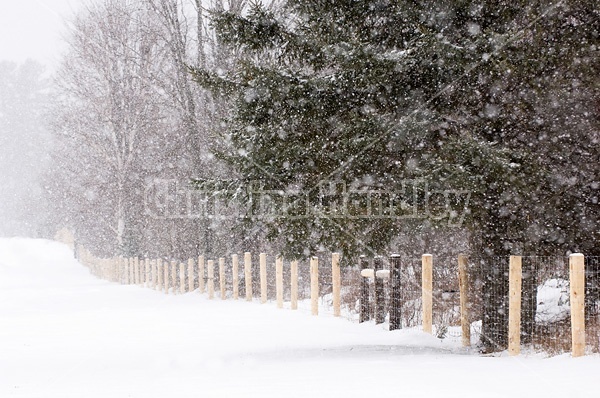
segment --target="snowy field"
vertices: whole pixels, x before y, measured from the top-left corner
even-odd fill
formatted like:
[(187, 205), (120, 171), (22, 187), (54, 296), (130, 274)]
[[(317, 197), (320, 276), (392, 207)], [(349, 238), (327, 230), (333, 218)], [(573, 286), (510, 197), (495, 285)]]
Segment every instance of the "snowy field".
[(418, 332), (404, 331), (389, 332), (373, 324), (357, 324), (327, 316), (313, 317), (305, 311), (277, 310), (275, 305), (216, 300), (210, 301), (196, 292), (183, 295), (167, 295), (138, 287), (117, 285), (96, 279), (74, 260), (68, 247), (50, 241), (0, 238), (0, 397), (365, 397), (599, 397), (600, 355), (572, 359), (567, 355), (545, 359), (534, 357), (482, 357)]

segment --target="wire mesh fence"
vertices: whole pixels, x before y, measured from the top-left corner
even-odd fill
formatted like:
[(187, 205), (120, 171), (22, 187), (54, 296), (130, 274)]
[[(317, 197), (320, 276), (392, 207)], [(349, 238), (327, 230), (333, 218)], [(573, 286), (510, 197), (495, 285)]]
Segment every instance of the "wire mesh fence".
[(526, 346), (530, 346), (534, 351), (543, 351), (553, 354), (557, 354), (570, 351), (571, 347), (570, 301), (569, 263), (567, 257), (543, 257), (533, 256), (523, 258), (522, 270), (523, 268), (521, 331), (521, 343)]
[(586, 272), (585, 279), (585, 302), (586, 340), (588, 352), (596, 353), (600, 353), (600, 257), (586, 257), (586, 261), (585, 268)]

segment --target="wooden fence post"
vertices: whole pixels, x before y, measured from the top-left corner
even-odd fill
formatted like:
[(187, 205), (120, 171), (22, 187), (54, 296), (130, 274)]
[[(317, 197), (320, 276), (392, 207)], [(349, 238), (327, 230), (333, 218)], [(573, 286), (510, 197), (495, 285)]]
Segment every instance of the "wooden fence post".
[(140, 285), (140, 270), (139, 263), (139, 259), (136, 255), (136, 257), (134, 257), (135, 275), (135, 283), (138, 285)]
[(113, 265), (115, 282), (120, 283), (118, 284), (123, 284), (121, 266), (121, 260), (120, 256), (117, 256), (113, 257)]
[(466, 255), (458, 255), (459, 288), (460, 292), (460, 312), (462, 335), (462, 345), (469, 348), (471, 344), (470, 339), (470, 318), (468, 304), (468, 276), (467, 267), (468, 263)]
[(169, 292), (170, 285), (169, 281), (170, 277), (170, 262), (167, 260), (165, 260), (163, 264), (164, 268), (164, 283), (165, 293), (168, 294)]
[(333, 306), (334, 316), (337, 317), (341, 316), (341, 281), (340, 258), (340, 253), (332, 253), (332, 284), (333, 302)]
[(184, 294), (186, 292), (185, 289), (185, 265), (184, 263), (180, 263), (179, 265), (179, 269), (180, 287), (180, 293)]
[(136, 257), (136, 262), (138, 277), (137, 284), (143, 286), (144, 282), (143, 282), (144, 262), (144, 260), (145, 259)]
[(158, 282), (157, 290), (162, 291), (163, 287), (163, 279), (164, 273), (162, 260), (163, 259), (160, 258), (156, 259), (157, 270)]
[(572, 356), (575, 357), (583, 356), (585, 351), (585, 259), (583, 254), (576, 253), (569, 256), (570, 293), (571, 321), (572, 335)]
[(137, 284), (143, 286), (144, 281), (143, 283), (144, 264), (144, 260), (145, 259), (136, 257), (138, 274), (138, 279)]
[(223, 300), (227, 299), (226, 298), (226, 290), (225, 269), (225, 259), (221, 257), (220, 259), (219, 257), (219, 282), (221, 298)]
[(114, 271), (114, 275), (115, 281), (121, 284), (122, 284), (121, 269), (121, 261), (120, 257), (114, 257), (113, 266)]
[(135, 267), (133, 259), (133, 257), (129, 257), (127, 258), (129, 277), (129, 284), (135, 284)]
[(151, 271), (151, 287), (154, 291), (156, 289), (157, 279), (157, 277), (156, 260), (152, 259), (151, 261), (150, 259)]
[(129, 269), (127, 259), (122, 257), (121, 260), (121, 265), (123, 272), (124, 284), (128, 284), (130, 283), (129, 278)]
[(138, 285), (143, 286), (144, 284), (144, 269), (145, 263), (144, 258), (137, 258), (136, 256), (137, 261), (138, 271)]
[(265, 304), (267, 301), (267, 280), (266, 257), (266, 253), (260, 253), (259, 257), (260, 277), (261, 302), (261, 304)]
[(374, 300), (375, 322), (377, 324), (383, 323), (385, 319), (384, 309), (384, 305), (385, 301), (384, 294), (383, 278), (377, 277), (377, 272), (383, 270), (383, 262), (381, 256), (376, 256), (373, 263), (374, 275)]
[(200, 255), (198, 259), (198, 278), (199, 292), (200, 294), (204, 294), (205, 290), (205, 260), (203, 255)]
[(120, 282), (119, 264), (119, 260), (118, 257), (113, 257), (111, 266), (112, 268), (112, 274), (113, 282)]
[(423, 315), (423, 331), (431, 334), (432, 332), (433, 297), (432, 274), (433, 263), (431, 254), (424, 254), (422, 257), (422, 293)]
[(319, 295), (318, 262), (318, 257), (311, 257), (310, 262), (310, 271), (311, 293), (311, 311), (312, 315), (318, 315), (318, 301)]
[(233, 298), (234, 300), (238, 300), (239, 294), (239, 264), (238, 255), (233, 253), (232, 258), (232, 291)]
[(192, 293), (195, 289), (194, 268), (194, 259), (190, 258), (188, 260), (188, 291)]
[(116, 264), (115, 263), (116, 269), (116, 273), (118, 281), (120, 284), (124, 284), (124, 270), (122, 262), (122, 258), (123, 257), (119, 256), (115, 258)]
[(144, 278), (145, 270), (145, 260), (144, 258), (140, 258), (139, 261), (139, 285), (143, 287), (145, 280), (144, 282), (145, 276)]
[(130, 257), (129, 259), (128, 257), (129, 278), (130, 284), (134, 284), (136, 283), (135, 274), (135, 266), (134, 261), (132, 257)]
[(147, 258), (144, 259), (145, 267), (145, 272), (146, 272), (145, 276), (145, 280), (144, 287), (150, 287), (151, 283), (151, 275), (150, 260)]
[(293, 260), (290, 267), (291, 289), (291, 310), (297, 310), (298, 308), (298, 260)]
[(252, 255), (249, 251), (244, 254), (244, 279), (246, 283), (246, 301), (252, 301)]
[(214, 261), (212, 260), (208, 260), (207, 263), (207, 276), (208, 292), (208, 296), (209, 300), (214, 298)]
[(360, 323), (367, 321), (371, 319), (369, 308), (369, 289), (368, 278), (362, 276), (362, 271), (368, 269), (369, 263), (365, 256), (360, 256), (361, 279), (360, 309), (359, 318)]
[(177, 294), (177, 279), (178, 281), (177, 274), (177, 263), (174, 259), (172, 262), (171, 260), (171, 280), (173, 288), (173, 294)]
[(160, 283), (159, 285), (160, 279), (160, 271), (159, 263), (158, 259), (153, 259), (154, 275), (154, 284), (153, 289), (156, 290), (160, 290)]
[(522, 268), (522, 256), (510, 256), (509, 265), (509, 319), (508, 342), (508, 347), (509, 355), (513, 356), (520, 354), (521, 306)]
[(276, 256), (276, 290), (277, 308), (283, 308), (283, 259), (281, 255)]
[(148, 283), (148, 269), (149, 267), (148, 260), (149, 259), (145, 258), (141, 260), (142, 276), (142, 286), (146, 287)]
[(395, 254), (390, 257), (390, 297), (389, 320), (389, 331), (400, 329), (402, 327), (401, 322), (401, 282), (400, 275), (401, 257)]

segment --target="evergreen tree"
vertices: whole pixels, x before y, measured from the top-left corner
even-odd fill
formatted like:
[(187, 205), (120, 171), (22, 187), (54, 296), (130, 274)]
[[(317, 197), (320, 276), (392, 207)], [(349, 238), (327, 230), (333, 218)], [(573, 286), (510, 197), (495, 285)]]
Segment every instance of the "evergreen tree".
[[(352, 217), (366, 212), (368, 196), (359, 192), (383, 188), (405, 194), (399, 198), (406, 213), (424, 206), (404, 189), (406, 180), (421, 179), (432, 189), (454, 188), (472, 192), (465, 226), (471, 232), (473, 253), (481, 253), (481, 278), (484, 288), (484, 344), (488, 350), (506, 346), (507, 255), (523, 253), (564, 253), (569, 250), (594, 250), (598, 240), (597, 166), (598, 152), (598, 11), (593, 1), (577, 0), (549, 4), (545, 2), (441, 1), (301, 1), (287, 2), (281, 15), (276, 15), (255, 4), (245, 18), (225, 12), (216, 14), (214, 22), (221, 38), (246, 56), (232, 73), (218, 75), (199, 69), (192, 70), (199, 83), (229, 97), (234, 111), (228, 123), (230, 149), (220, 154), (238, 171), (237, 193), (252, 192), (251, 184), (260, 181), (260, 188), (275, 197), (270, 217), (259, 217), (274, 238), (282, 239), (286, 253), (297, 257), (312, 253), (321, 247), (342, 251), (348, 259), (363, 252), (383, 252), (405, 220)], [(333, 214), (331, 205), (343, 201), (343, 193), (328, 190), (330, 181), (358, 193), (349, 213)], [(301, 200), (287, 208), (299, 218), (283, 211), (278, 192), (297, 193)], [(421, 220), (417, 226), (435, 225), (435, 220)]]

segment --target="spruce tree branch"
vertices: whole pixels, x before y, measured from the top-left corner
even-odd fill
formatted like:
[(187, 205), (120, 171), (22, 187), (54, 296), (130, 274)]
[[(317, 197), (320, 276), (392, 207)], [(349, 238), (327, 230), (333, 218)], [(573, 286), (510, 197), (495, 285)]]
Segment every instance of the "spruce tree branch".
[[(485, 63), (494, 56), (496, 56), (504, 50), (509, 45), (521, 38), (528, 29), (547, 15), (564, 2), (564, 0), (561, 0), (549, 6), (546, 10), (531, 21), (524, 27), (515, 32), (506, 35), (507, 40), (490, 53), (488, 58), (483, 58), (470, 66), (465, 72), (431, 96), (428, 100), (410, 113), (404, 118), (409, 118), (424, 110), (426, 106), (430, 104), (449, 90), (479, 67)], [(363, 155), (368, 150), (386, 138), (386, 135), (379, 135), (371, 140), (357, 153), (352, 156), (340, 166), (323, 178), (322, 181), (327, 181), (347, 168), (357, 159)], [(316, 189), (319, 186), (317, 185), (310, 190)]]

